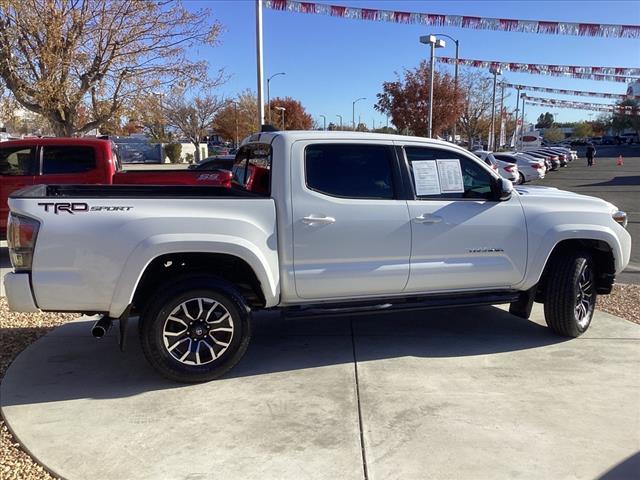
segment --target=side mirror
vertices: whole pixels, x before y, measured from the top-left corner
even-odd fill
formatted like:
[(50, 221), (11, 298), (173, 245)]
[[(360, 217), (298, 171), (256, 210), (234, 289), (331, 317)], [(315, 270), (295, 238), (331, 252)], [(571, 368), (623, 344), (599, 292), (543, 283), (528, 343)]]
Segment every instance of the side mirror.
[(496, 197), (498, 201), (506, 201), (510, 199), (512, 195), (513, 189), (513, 184), (508, 180), (504, 178), (500, 178), (497, 182), (497, 188)]

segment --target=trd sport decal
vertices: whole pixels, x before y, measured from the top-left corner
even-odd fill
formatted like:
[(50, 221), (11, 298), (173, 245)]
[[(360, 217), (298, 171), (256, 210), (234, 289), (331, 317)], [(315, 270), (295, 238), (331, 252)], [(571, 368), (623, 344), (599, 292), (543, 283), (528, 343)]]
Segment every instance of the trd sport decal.
[(134, 208), (131, 206), (90, 206), (86, 203), (80, 202), (44, 202), (37, 205), (44, 207), (45, 212), (52, 212), (57, 215), (62, 212), (72, 214), (99, 211), (115, 212), (118, 211), (128, 211)]

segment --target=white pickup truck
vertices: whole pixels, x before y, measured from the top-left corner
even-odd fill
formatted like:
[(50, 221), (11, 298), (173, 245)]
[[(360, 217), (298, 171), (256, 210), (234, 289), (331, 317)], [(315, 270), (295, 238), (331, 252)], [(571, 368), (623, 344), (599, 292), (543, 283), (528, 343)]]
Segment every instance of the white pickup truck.
[(528, 319), (534, 301), (543, 302), (547, 324), (557, 334), (575, 337), (586, 331), (591, 321), (597, 294), (609, 294), (615, 277), (629, 262), (631, 244), (625, 214), (603, 200), (544, 187), (513, 187), (472, 154), (448, 143), (422, 138), (349, 132), (262, 132), (245, 139), (233, 166), (233, 187), (50, 185), (29, 187), (10, 195), (9, 248), (14, 271), (4, 277), (10, 309), (18, 311), (70, 311), (103, 315), (92, 329), (97, 337), (119, 318), (122, 344), (128, 317), (139, 315), (139, 334), (146, 359), (164, 376), (181, 382), (207, 381), (223, 374), (238, 362), (249, 344), (251, 311), (283, 308), (289, 313), (350, 312), (509, 303), (511, 313)]

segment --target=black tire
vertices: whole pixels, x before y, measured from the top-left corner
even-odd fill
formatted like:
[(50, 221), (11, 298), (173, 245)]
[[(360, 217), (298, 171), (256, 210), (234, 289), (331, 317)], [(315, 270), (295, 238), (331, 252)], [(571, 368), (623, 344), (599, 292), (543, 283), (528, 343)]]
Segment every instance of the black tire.
[(519, 177), (516, 183), (517, 185), (521, 185), (525, 183), (525, 179), (524, 175), (520, 172), (518, 172)]
[(546, 324), (557, 334), (568, 337), (578, 337), (587, 330), (591, 322), (595, 308), (596, 299), (595, 276), (594, 266), (591, 255), (584, 251), (571, 252), (566, 251), (551, 258), (546, 277), (544, 309)]
[[(179, 382), (190, 383), (210, 381), (223, 375), (238, 363), (246, 351), (251, 337), (250, 309), (243, 297), (232, 284), (216, 277), (194, 275), (181, 277), (161, 287), (150, 300), (141, 316), (139, 334), (143, 352), (147, 360), (156, 371), (166, 378)], [(183, 324), (186, 328), (185, 333), (181, 331)]]

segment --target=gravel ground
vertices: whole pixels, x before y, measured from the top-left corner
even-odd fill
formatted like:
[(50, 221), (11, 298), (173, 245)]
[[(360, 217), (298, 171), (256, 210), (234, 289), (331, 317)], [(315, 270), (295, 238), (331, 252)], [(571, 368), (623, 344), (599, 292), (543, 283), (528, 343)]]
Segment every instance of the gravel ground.
[(607, 313), (621, 317), (636, 323), (640, 324), (640, 285), (615, 284), (611, 295), (602, 295), (597, 298), (597, 308)]
[[(0, 367), (0, 383), (9, 365), (18, 354), (30, 344), (57, 326), (76, 317), (77, 314), (42, 314), (9, 313), (5, 298), (0, 298)], [(4, 421), (0, 419), (0, 480), (50, 480), (54, 478), (24, 452), (8, 431)], [(602, 296), (598, 297), (598, 309), (640, 324), (640, 285), (615, 285), (611, 295)]]
[[(45, 314), (9, 313), (5, 298), (0, 298), (0, 382), (13, 359), (30, 344), (57, 326), (76, 317), (78, 314)], [(19, 445), (9, 432), (3, 420), (0, 419), (0, 480), (49, 480), (54, 479), (40, 465), (33, 461), (29, 455), (23, 451)]]

